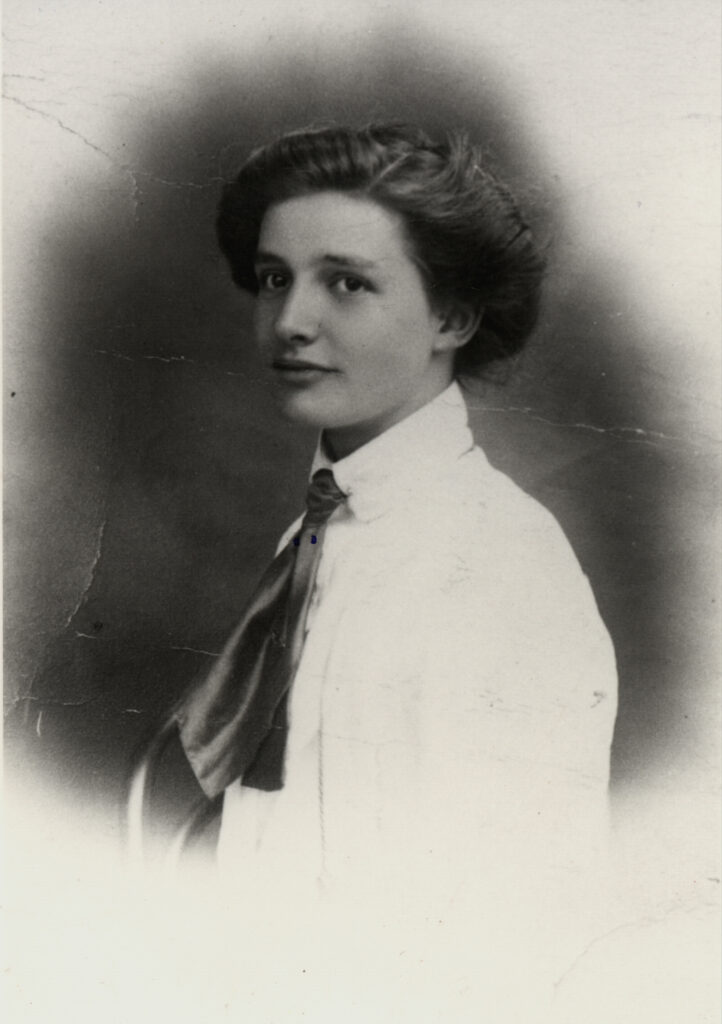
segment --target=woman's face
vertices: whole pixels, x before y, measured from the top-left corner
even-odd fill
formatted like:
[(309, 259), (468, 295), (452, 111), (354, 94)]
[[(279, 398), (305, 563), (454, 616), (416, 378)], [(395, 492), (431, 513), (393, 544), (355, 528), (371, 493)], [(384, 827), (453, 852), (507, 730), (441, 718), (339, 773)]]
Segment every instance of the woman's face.
[(259, 289), (254, 319), (257, 344), (268, 370), (281, 411), (291, 420), (323, 429), (334, 457), (343, 457), (427, 403), (451, 383), (455, 338), (429, 304), (421, 274), (409, 255), (400, 217), (370, 200), (330, 191), (287, 200), (269, 208), (262, 223), (256, 260)]

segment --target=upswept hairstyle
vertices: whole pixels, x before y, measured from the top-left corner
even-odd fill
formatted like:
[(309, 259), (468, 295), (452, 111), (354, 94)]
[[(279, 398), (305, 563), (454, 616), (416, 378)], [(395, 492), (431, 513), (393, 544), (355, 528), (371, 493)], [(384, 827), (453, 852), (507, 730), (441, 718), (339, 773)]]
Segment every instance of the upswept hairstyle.
[(258, 288), (253, 264), (263, 218), (271, 204), (329, 189), (369, 199), (402, 216), (412, 256), (419, 268), (432, 304), (456, 303), (483, 313), (477, 331), (456, 354), (455, 376), (479, 376), (492, 363), (518, 353), (533, 329), (538, 316), (544, 260), (510, 190), (483, 163), (480, 150), (461, 135), (450, 135), (437, 144), (415, 125), (382, 123), (359, 128), (329, 127), (289, 133), (252, 153), (234, 181), (224, 186), (217, 219), (218, 240), (238, 286), (256, 295)]

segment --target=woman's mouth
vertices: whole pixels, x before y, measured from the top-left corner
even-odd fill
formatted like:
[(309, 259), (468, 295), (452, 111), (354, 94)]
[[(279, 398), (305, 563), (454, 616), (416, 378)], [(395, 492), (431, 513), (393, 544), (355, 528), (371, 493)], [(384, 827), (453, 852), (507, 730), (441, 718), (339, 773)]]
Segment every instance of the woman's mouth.
[(286, 359), (281, 358), (273, 361), (272, 368), (276, 377), (288, 383), (304, 384), (311, 383), (325, 375), (336, 371), (329, 367), (307, 361)]

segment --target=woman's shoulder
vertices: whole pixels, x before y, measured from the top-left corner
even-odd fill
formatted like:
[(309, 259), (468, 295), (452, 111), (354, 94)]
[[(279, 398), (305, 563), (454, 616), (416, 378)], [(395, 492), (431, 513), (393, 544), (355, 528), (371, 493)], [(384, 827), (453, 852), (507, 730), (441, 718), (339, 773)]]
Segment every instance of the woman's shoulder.
[(546, 622), (552, 618), (587, 626), (598, 621), (597, 605), (588, 579), (562, 527), (552, 513), (505, 474), (491, 466), (480, 449), (474, 448), (458, 462), (444, 498), (443, 530), (445, 555), (438, 563), (451, 582), (441, 588), (455, 608), (463, 604), (483, 611), (490, 621), (520, 624), (530, 619)]
[(616, 674), (613, 649), (589, 581), (565, 533), (553, 514), (502, 472), (492, 467), (479, 449), (473, 449), (456, 466), (459, 501), (456, 514), (449, 517), (449, 541), (434, 616), (438, 636), (454, 636), (454, 670), (458, 679), (491, 679), (511, 698), (515, 695), (529, 706), (558, 699), (566, 706), (592, 706), (595, 690), (607, 693), (606, 711), (613, 711)]
[(473, 542), (474, 550), (480, 550), (482, 543), (521, 557), (526, 557), (532, 550), (539, 559), (544, 552), (554, 553), (555, 557), (567, 557), (576, 564), (570, 545), (557, 519), (545, 506), (502, 471), (492, 466), (481, 449), (475, 446), (455, 463), (446, 492), (449, 500), (450, 521)]

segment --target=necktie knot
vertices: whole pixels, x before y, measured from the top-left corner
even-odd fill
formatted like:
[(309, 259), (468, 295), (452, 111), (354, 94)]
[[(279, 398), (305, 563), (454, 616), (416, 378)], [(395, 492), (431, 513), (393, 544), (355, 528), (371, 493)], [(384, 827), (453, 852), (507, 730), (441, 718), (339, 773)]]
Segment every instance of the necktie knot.
[(306, 493), (307, 521), (319, 525), (325, 523), (330, 517), (336, 508), (346, 499), (346, 495), (341, 491), (336, 483), (331, 470), (327, 469), (320, 469), (314, 475)]

